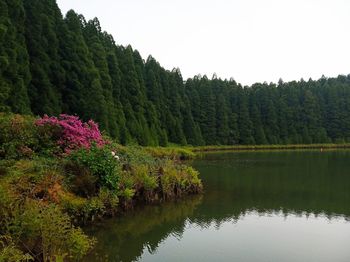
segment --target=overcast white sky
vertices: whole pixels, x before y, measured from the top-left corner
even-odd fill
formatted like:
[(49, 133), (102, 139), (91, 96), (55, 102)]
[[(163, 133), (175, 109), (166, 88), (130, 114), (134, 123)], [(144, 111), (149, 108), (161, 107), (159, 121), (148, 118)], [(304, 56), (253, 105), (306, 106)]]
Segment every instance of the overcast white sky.
[(64, 15), (70, 8), (84, 15), (86, 19), (99, 18), (102, 28), (112, 34), (118, 44), (126, 45), (130, 44), (141, 53), (144, 59), (150, 54), (158, 60), (162, 66), (168, 69), (179, 67), (184, 78), (191, 77), (197, 74), (207, 74), (210, 78), (214, 72), (221, 78), (232, 78), (243, 84), (267, 81), (277, 82), (280, 77), (285, 81), (311, 78), (316, 79), (323, 75), (332, 76), (350, 73), (350, 0), (344, 0), (155, 0), (57, 0)]

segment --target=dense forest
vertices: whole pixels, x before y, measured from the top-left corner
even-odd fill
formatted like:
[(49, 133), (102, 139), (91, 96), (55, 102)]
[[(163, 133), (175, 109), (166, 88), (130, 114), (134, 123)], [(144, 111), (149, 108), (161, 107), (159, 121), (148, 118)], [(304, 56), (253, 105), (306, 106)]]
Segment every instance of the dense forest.
[(42, 115), (75, 114), (86, 120), (91, 118), (97, 121), (103, 130), (122, 144), (165, 145), (169, 143), (198, 145), (233, 144), (280, 144), (301, 143), (350, 142), (350, 75), (333, 78), (322, 77), (318, 80), (284, 82), (280, 80), (277, 84), (260, 83), (249, 86), (243, 86), (232, 79), (223, 80), (216, 77), (196, 76), (190, 79), (183, 80), (179, 69), (166, 70), (151, 56), (145, 61), (138, 52), (130, 46), (125, 47), (117, 45), (112, 36), (101, 29), (98, 19), (88, 21), (82, 16), (70, 10), (64, 18), (55, 0), (0, 0), (0, 111), (8, 111), (24, 114)]

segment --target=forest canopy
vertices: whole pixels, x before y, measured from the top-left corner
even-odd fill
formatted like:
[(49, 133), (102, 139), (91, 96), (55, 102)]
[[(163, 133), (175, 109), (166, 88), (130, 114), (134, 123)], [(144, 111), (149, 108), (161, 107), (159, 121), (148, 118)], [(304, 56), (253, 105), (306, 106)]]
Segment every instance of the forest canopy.
[(269, 144), (284, 144), (342, 142), (350, 142), (350, 75), (333, 78), (323, 77), (317, 80), (270, 83), (258, 83), (251, 86), (243, 86), (232, 79), (228, 80), (218, 79), (215, 75), (210, 79), (206, 76), (197, 76), (184, 80), (179, 69), (166, 70), (151, 56), (144, 60), (138, 51), (129, 46), (125, 47), (117, 45), (111, 35), (103, 31), (97, 18), (88, 21), (82, 16), (71, 10), (63, 17), (55, 0), (0, 0), (0, 111), (37, 115), (58, 115), (62, 113), (76, 115), (85, 120), (92, 119), (99, 123), (101, 129), (122, 144), (159, 145), (165, 146), (169, 143), (198, 145)]

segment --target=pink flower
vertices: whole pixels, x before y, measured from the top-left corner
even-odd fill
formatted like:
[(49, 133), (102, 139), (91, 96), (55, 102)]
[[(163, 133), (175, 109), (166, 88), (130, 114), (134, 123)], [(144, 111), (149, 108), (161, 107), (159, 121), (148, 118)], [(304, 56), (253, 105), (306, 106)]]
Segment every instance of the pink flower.
[(94, 143), (98, 146), (103, 146), (108, 142), (103, 139), (98, 127), (98, 124), (91, 120), (84, 124), (77, 116), (62, 114), (58, 117), (49, 117), (45, 114), (43, 118), (37, 120), (35, 125), (42, 126), (46, 125), (53, 126), (58, 126), (61, 130), (61, 136), (57, 142), (64, 150), (68, 154), (72, 151), (81, 147), (88, 148)]

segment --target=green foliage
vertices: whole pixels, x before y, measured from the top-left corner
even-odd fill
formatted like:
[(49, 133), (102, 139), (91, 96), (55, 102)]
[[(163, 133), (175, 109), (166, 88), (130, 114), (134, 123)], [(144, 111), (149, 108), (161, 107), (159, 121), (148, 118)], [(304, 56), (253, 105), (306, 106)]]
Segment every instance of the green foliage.
[(57, 256), (67, 255), (69, 257), (75, 260), (78, 260), (90, 250), (93, 245), (94, 241), (88, 238), (82, 231), (71, 226), (70, 218), (66, 214), (62, 213), (58, 207), (54, 206), (47, 206), (40, 214), (40, 231), (42, 240), (44, 259), (45, 261), (52, 260)]
[(30, 78), (28, 50), (26, 45), (24, 33), (25, 29), (25, 12), (22, 0), (15, 0), (13, 1), (1, 1), (0, 4), (0, 56), (0, 107), (1, 111), (6, 111), (10, 110), (16, 113), (29, 114), (31, 111), (29, 97), (29, 84)]
[(99, 187), (105, 187), (111, 190), (117, 190), (118, 186), (119, 177), (120, 169), (120, 164), (118, 160), (113, 156), (111, 150), (107, 147), (101, 147), (93, 146), (89, 149), (81, 149), (73, 152), (68, 158), (75, 164), (79, 166), (88, 168), (92, 175), (97, 178), (97, 183)]
[(33, 118), (29, 117), (25, 117), (20, 115), (4, 114), (0, 114), (0, 127), (1, 125), (0, 134), (0, 158), (13, 158), (17, 159), (23, 157), (29, 157), (33, 154), (33, 150), (38, 144), (38, 139), (35, 134), (35, 129), (33, 123)]
[(157, 188), (158, 184), (156, 175), (152, 173), (149, 167), (145, 165), (138, 165), (133, 168), (132, 173), (133, 173), (134, 183), (136, 188), (143, 188), (147, 191), (151, 191)]
[(31, 158), (35, 155), (39, 154), (45, 156), (51, 156), (62, 153), (62, 151), (57, 144), (57, 138), (60, 133), (56, 127), (52, 126), (38, 126), (34, 124), (36, 119), (31, 116), (26, 116), (15, 114), (10, 114), (0, 113), (0, 159), (10, 159)]
[(130, 163), (131, 165), (135, 166), (140, 164), (155, 165), (156, 159), (150, 154), (145, 150), (142, 147), (136, 146), (120, 147), (120, 146), (116, 148), (117, 153), (121, 158), (122, 162), (126, 163)]
[[(0, 160), (0, 239), (4, 239), (1, 243), (0, 258), (6, 261), (26, 261), (32, 258), (39, 259), (43, 261), (80, 261), (89, 251), (93, 246), (94, 240), (87, 237), (82, 230), (72, 225), (96, 220), (106, 216), (114, 215), (120, 210), (129, 208), (137, 201), (151, 202), (200, 192), (202, 186), (196, 171), (177, 162), (180, 159), (188, 158), (193, 155), (190, 150), (177, 148), (167, 149), (156, 148), (126, 147), (111, 143), (99, 146), (93, 145), (89, 148), (83, 148), (73, 151), (68, 155), (57, 151), (57, 144), (52, 142), (55, 135), (59, 136), (56, 130), (43, 127), (36, 127), (34, 118), (8, 114), (1, 114), (0, 119), (4, 128), (0, 133), (0, 137), (3, 144), (3, 156), (4, 160)], [(30, 155), (21, 153), (18, 149), (25, 146), (30, 149)]]
[(106, 215), (111, 215), (115, 214), (118, 209), (119, 200), (118, 196), (114, 193), (104, 189), (99, 192), (99, 194), (93, 197), (87, 198), (80, 197), (70, 193), (66, 192), (60, 195), (60, 204), (64, 210), (72, 217), (74, 221), (85, 224), (89, 221), (93, 221), (98, 218), (101, 218)]
[(80, 228), (74, 228), (69, 232), (69, 236), (67, 242), (67, 246), (69, 246), (69, 253), (71, 258), (76, 261), (80, 261), (90, 250), (94, 244), (95, 241), (88, 238), (83, 232)]
[(154, 157), (159, 158), (166, 158), (182, 160), (187, 160), (192, 159), (195, 157), (195, 153), (194, 153), (189, 149), (182, 147), (173, 147), (169, 146), (171, 147), (149, 147), (145, 148), (146, 151)]
[(0, 239), (0, 261), (3, 262), (15, 262), (34, 261), (33, 257), (28, 254), (24, 254), (21, 250), (17, 248), (10, 237), (5, 237), (5, 236), (1, 238)]
[(202, 188), (201, 180), (199, 178), (199, 172), (193, 168), (189, 166), (185, 166), (184, 169), (185, 169), (184, 171), (188, 178), (188, 181), (186, 185), (188, 187), (194, 187)]
[(119, 194), (119, 196), (124, 198), (127, 201), (131, 200), (135, 194), (135, 190), (130, 188), (126, 188), (122, 190), (121, 190)]
[(61, 113), (61, 99), (60, 90), (63, 86), (64, 77), (64, 73), (59, 55), (59, 44), (56, 28), (60, 27), (62, 23), (59, 9), (56, 5), (50, 4), (35, 0), (34, 1), (22, 0), (26, 15), (24, 32), (30, 63), (30, 67), (31, 79), (28, 86), (32, 112), (36, 114), (57, 114)]
[(105, 189), (101, 189), (98, 196), (99, 199), (103, 204), (105, 208), (106, 213), (109, 214), (113, 214), (117, 211), (119, 202), (119, 198), (118, 197), (115, 193)]
[(199, 193), (202, 189), (202, 185), (200, 180), (198, 176), (199, 175), (197, 171), (190, 167), (179, 165), (174, 165), (174, 162), (168, 161), (162, 166), (160, 179), (163, 193), (166, 197), (172, 198), (179, 195), (191, 193)]
[(3, 249), (0, 253), (0, 256), (7, 256), (16, 257), (16, 259), (29, 260), (31, 256), (24, 255), (20, 250), (16, 248), (15, 243), (19, 242), (24, 243), (27, 248), (37, 251), (36, 241), (39, 239), (41, 244), (39, 249), (44, 261), (52, 261), (58, 256), (63, 257), (67, 256), (75, 260), (79, 259), (84, 255), (92, 248), (94, 241), (83, 234), (81, 230), (74, 228), (71, 224), (69, 216), (63, 213), (59, 207), (55, 205), (46, 205), (37, 201), (31, 200), (27, 200), (24, 204), (17, 207), (8, 218), (0, 233), (3, 234), (11, 235), (12, 242), (6, 242)]
[[(341, 75), (335, 78), (322, 77), (318, 80), (284, 82), (280, 80), (278, 84), (257, 83), (249, 87), (244, 87), (233, 80), (221, 80), (214, 75), (211, 80), (206, 76), (195, 76), (184, 81), (179, 69), (166, 70), (151, 56), (144, 61), (138, 51), (129, 46), (123, 47), (116, 44), (112, 36), (103, 31), (97, 18), (88, 21), (82, 16), (71, 10), (63, 17), (55, 1), (31, 0), (0, 1), (0, 111), (27, 114), (47, 114), (56, 115), (62, 112), (67, 114), (78, 115), (82, 120), (94, 119), (105, 132), (124, 145), (138, 144), (144, 146), (166, 146), (170, 143), (195, 146), (208, 145), (240, 145), (322, 143), (350, 141), (350, 76)], [(0, 150), (2, 155), (6, 152), (10, 157), (21, 157), (21, 154), (30, 154), (31, 147), (25, 146), (17, 153), (18, 145), (6, 145)], [(44, 143), (39, 142), (38, 146), (48, 154), (57, 153), (57, 148), (52, 148), (50, 153)], [(44, 137), (48, 143), (53, 142)]]

